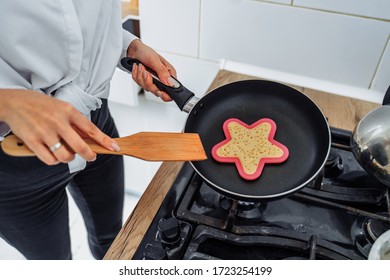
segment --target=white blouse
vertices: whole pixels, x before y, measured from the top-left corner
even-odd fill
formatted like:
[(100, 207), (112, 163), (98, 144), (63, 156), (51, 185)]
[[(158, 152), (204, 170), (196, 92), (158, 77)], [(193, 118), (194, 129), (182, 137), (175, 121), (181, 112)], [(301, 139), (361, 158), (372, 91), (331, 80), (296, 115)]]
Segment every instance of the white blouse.
[[(121, 28), (121, 0), (1, 0), (0, 14), (0, 89), (26, 89), (38, 91), (50, 95), (55, 91), (55, 97), (70, 103), (83, 114), (89, 117), (91, 111), (101, 107), (101, 98), (107, 98), (109, 93), (109, 83), (121, 57), (125, 55), (129, 45), (136, 37)], [(79, 157), (68, 165), (71, 172), (83, 169), (86, 163)], [(5, 135), (9, 129), (5, 123), (0, 121), (0, 137)]]

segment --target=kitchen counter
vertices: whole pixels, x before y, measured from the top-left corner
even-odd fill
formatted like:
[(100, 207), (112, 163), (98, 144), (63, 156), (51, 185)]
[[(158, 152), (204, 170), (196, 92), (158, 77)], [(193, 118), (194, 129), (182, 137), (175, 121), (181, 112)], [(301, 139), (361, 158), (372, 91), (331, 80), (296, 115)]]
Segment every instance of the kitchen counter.
[[(105, 260), (124, 259), (131, 259), (160, 206), (166, 194), (172, 185), (183, 164), (182, 162), (165, 162), (161, 166), (145, 191), (141, 198), (114, 241), (104, 258)], [(381, 105), (372, 103), (335, 95), (305, 88), (292, 86), (308, 96), (320, 107), (324, 114), (328, 119), (330, 126), (348, 130), (353, 130), (359, 120), (370, 111)], [(255, 79), (254, 77), (226, 71), (220, 71), (217, 75), (210, 87), (209, 91), (215, 88), (228, 83), (240, 80), (251, 79)]]
[(122, 7), (122, 18), (124, 18), (128, 16), (138, 17), (139, 16), (138, 5), (138, 0), (133, 0), (130, 2), (131, 3), (122, 1), (121, 5)]

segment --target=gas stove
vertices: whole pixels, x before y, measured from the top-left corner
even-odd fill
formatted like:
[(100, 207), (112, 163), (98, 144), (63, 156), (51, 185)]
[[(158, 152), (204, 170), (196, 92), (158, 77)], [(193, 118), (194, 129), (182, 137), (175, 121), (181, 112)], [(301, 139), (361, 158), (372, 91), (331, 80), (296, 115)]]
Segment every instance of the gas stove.
[(132, 259), (185, 259), (189, 260), (208, 259), (272, 260), (287, 259), (334, 259), (338, 260), (349, 259), (366, 259), (373, 243), (381, 234), (390, 228), (390, 205), (388, 188), (365, 172), (355, 159), (349, 147), (351, 132), (338, 129), (331, 128), (332, 148), (325, 166), (319, 175), (305, 187), (289, 196), (273, 200), (256, 202), (240, 201), (226, 196), (207, 185), (193, 169), (189, 163), (185, 163), (163, 202)]

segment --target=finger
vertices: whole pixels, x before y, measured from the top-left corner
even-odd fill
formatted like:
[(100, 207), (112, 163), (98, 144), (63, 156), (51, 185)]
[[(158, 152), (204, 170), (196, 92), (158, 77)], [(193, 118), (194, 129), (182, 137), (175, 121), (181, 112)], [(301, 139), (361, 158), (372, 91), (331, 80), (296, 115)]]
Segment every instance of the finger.
[[(53, 145), (49, 146), (48, 147), (51, 152), (59, 162), (66, 163), (70, 162), (70, 161), (74, 160), (75, 156), (74, 152), (71, 150), (67, 148), (67, 145), (62, 143), (64, 141), (59, 141), (55, 142), (55, 144), (52, 140), (51, 143), (54, 143)], [(59, 146), (53, 149), (54, 146), (57, 145)], [(59, 143), (60, 145), (57, 144)]]
[(165, 102), (173, 101), (172, 100), (172, 98), (165, 92), (161, 91), (160, 94), (161, 94), (160, 98)]
[(166, 93), (160, 90), (154, 83), (152, 75), (147, 71), (143, 65), (139, 65), (138, 68), (138, 76), (137, 78), (142, 80), (141, 83), (143, 84), (143, 88), (148, 91), (152, 93), (156, 96), (160, 98), (164, 101), (166, 102), (172, 100), (170, 96)]
[[(162, 91), (154, 84), (153, 79), (151, 75), (142, 64), (137, 65), (133, 63), (132, 73), (132, 77), (135, 82), (141, 87), (147, 91), (151, 92), (153, 94), (157, 97), (161, 98), (164, 102), (172, 101), (172, 99), (167, 93)], [(167, 83), (166, 80), (165, 83)]]
[(137, 82), (138, 83), (137, 79), (138, 73), (138, 67), (136, 63), (133, 63), (132, 70), (132, 76), (133, 80)]
[[(72, 124), (77, 130), (82, 132), (83, 134), (92, 139), (97, 143), (106, 148), (112, 151), (120, 151), (120, 148), (116, 141), (104, 133), (97, 127), (91, 122), (82, 115), (80, 114), (81, 117), (73, 116), (72, 120)], [(83, 142), (88, 146), (84, 141)], [(80, 137), (77, 133), (76, 134)]]
[(176, 70), (167, 60), (162, 57), (160, 57), (163, 64), (168, 70), (171, 76), (175, 77), (176, 79), (177, 75)]
[(137, 77), (137, 78), (140, 82), (145, 89), (146, 87), (145, 83), (146, 73), (147, 75), (145, 67), (141, 64), (140, 64), (136, 67), (138, 68)]
[(151, 75), (141, 63), (139, 66), (138, 64), (138, 69), (137, 78), (140, 82), (145, 90), (149, 91), (157, 96), (158, 96), (158, 93), (157, 93), (159, 90), (155, 84), (154, 85), (153, 79)]
[[(157, 67), (157, 71), (156, 71), (159, 78), (164, 84), (171, 86), (175, 84), (176, 82), (171, 78), (173, 77), (171, 76), (176, 77), (176, 71), (174, 67), (165, 59), (161, 56), (159, 56), (160, 62), (159, 67)], [(158, 97), (160, 97), (163, 101), (167, 102), (172, 101), (172, 99), (168, 93), (161, 91), (157, 91), (156, 93)]]
[(50, 131), (43, 136), (43, 141), (46, 145), (51, 153), (57, 160), (58, 161), (63, 163), (67, 163), (73, 160), (75, 156), (75, 154), (73, 150), (69, 149), (65, 141), (56, 133)]
[[(63, 126), (58, 133), (53, 131), (49, 130), (46, 134), (42, 135), (42, 140), (43, 142), (49, 150), (50, 153), (55, 157), (58, 162), (67, 163), (71, 161), (75, 158), (75, 153), (79, 153), (71, 146), (77, 145), (77, 143), (80, 140), (76, 138), (72, 138), (73, 134), (74, 134), (81, 138), (74, 130), (71, 126)], [(90, 157), (84, 159), (91, 161)], [(92, 155), (93, 160), (97, 155)], [(63, 136), (70, 136), (68, 138)]]
[(28, 146), (41, 161), (48, 165), (55, 165), (59, 163), (59, 160), (52, 154), (47, 146), (43, 143), (39, 143), (39, 144), (32, 145), (28, 145)]
[(46, 144), (43, 141), (43, 139), (37, 136), (33, 135), (33, 133), (29, 133), (28, 135), (21, 135), (17, 134), (18, 137), (23, 140), (24, 144), (43, 162), (48, 165), (54, 165), (60, 163), (50, 151)]
[[(96, 153), (92, 151), (92, 150), (89, 146), (81, 137), (76, 131), (70, 129), (67, 133), (61, 135), (61, 136), (63, 140), (73, 152), (78, 154), (83, 158), (88, 161), (94, 161), (96, 158)], [(60, 149), (52, 153), (55, 155), (60, 157), (60, 155), (56, 155), (57, 151), (59, 153), (64, 152), (62, 155), (66, 157), (66, 151)]]
[(135, 82), (142, 88), (146, 90), (146, 86), (143, 79), (141, 64), (139, 65), (138, 65), (134, 63), (132, 69), (132, 77)]
[(169, 70), (169, 64), (165, 59), (158, 55), (158, 56), (154, 61), (153, 65), (150, 65), (152, 69), (156, 72), (160, 80), (164, 82), (165, 83), (167, 79), (167, 78), (171, 76), (171, 74)]

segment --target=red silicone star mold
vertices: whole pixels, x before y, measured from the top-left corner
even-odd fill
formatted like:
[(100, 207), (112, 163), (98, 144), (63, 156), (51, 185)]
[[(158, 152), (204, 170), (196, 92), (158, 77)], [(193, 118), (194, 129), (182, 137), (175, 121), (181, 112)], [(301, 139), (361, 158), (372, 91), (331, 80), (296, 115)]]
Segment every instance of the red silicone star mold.
[(270, 164), (281, 163), (287, 160), (289, 153), (288, 148), (274, 139), (276, 131), (276, 125), (274, 121), (268, 118), (263, 118), (252, 124), (248, 125), (240, 120), (232, 117), (224, 122), (223, 128), (226, 139), (213, 147), (212, 152), (212, 156), (216, 161), (228, 163), (235, 163), (237, 169), (241, 177), (247, 180), (254, 180), (260, 177), (265, 164)]

